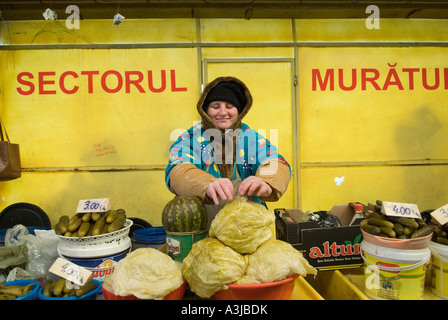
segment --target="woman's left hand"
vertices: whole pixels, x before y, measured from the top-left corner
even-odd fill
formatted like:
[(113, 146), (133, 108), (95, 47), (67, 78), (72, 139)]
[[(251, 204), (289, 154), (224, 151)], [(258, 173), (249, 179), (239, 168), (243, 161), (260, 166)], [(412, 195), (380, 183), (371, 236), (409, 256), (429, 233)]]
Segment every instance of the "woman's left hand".
[(260, 178), (255, 176), (249, 176), (249, 177), (243, 180), (240, 185), (238, 189), (238, 195), (241, 196), (248, 196), (267, 197), (272, 193), (272, 189), (270, 185)]

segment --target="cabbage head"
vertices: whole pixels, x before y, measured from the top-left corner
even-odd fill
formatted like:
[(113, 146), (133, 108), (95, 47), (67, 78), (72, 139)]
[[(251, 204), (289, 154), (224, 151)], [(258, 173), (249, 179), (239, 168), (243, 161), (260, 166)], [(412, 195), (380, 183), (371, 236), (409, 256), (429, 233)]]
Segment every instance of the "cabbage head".
[(182, 272), (185, 279), (194, 293), (200, 297), (207, 298), (213, 296), (215, 292), (228, 289), (227, 284), (234, 282), (241, 278), (245, 271), (247, 262), (245, 258), (241, 255), (215, 238), (208, 237), (193, 244), (192, 248), (188, 255), (184, 259), (182, 265)]
[(274, 214), (260, 204), (249, 200), (245, 197), (236, 197), (235, 200), (227, 204), (220, 210), (211, 224), (208, 236), (217, 238), (226, 245), (241, 254), (253, 253), (263, 243), (272, 238), (271, 226), (275, 221)]

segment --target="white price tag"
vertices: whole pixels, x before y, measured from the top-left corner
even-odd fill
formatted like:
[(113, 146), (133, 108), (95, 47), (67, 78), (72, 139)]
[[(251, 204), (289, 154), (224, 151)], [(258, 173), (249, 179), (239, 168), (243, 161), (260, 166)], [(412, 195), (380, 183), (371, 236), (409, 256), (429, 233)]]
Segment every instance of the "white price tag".
[(441, 225), (448, 223), (448, 204), (445, 205), (431, 212), (431, 216)]
[(96, 199), (80, 200), (78, 204), (76, 212), (78, 213), (95, 212), (105, 212), (111, 209), (110, 208), (109, 198), (99, 198), (101, 199)]
[(50, 268), (49, 271), (56, 275), (61, 277), (77, 285), (81, 286), (85, 284), (91, 275), (91, 271), (90, 271), (67, 260), (61, 258), (57, 258), (56, 260)]
[(401, 217), (421, 219), (421, 217), (417, 204), (401, 203), (389, 202), (383, 201), (382, 209), (382, 213), (383, 213), (388, 216), (396, 216)]

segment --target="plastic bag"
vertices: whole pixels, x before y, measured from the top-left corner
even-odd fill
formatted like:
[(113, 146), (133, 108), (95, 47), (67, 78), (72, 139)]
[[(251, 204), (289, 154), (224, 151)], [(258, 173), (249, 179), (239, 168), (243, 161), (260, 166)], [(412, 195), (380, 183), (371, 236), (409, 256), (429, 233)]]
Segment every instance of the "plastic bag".
[(47, 271), (57, 258), (57, 247), (59, 239), (53, 230), (35, 230), (36, 235), (30, 234), (25, 226), (19, 224), (7, 230), (5, 237), (5, 246), (6, 250), (11, 250), (20, 252), (20, 256), (14, 257), (10, 260), (10, 266), (17, 266), (8, 273), (7, 277), (7, 281), (19, 279), (36, 279), (45, 278)]

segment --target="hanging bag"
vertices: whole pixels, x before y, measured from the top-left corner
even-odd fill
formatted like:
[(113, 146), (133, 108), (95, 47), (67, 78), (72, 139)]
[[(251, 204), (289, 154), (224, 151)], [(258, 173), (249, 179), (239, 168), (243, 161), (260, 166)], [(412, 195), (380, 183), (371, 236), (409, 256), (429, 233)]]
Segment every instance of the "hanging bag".
[[(6, 130), (0, 118), (0, 139), (1, 137), (0, 146), (0, 181), (4, 181), (11, 180), (21, 177), (21, 169), (20, 156), (19, 145), (17, 144), (10, 143), (9, 138), (7, 134)], [(3, 133), (4, 130), (5, 136)], [(6, 137), (6, 140), (3, 138)]]

